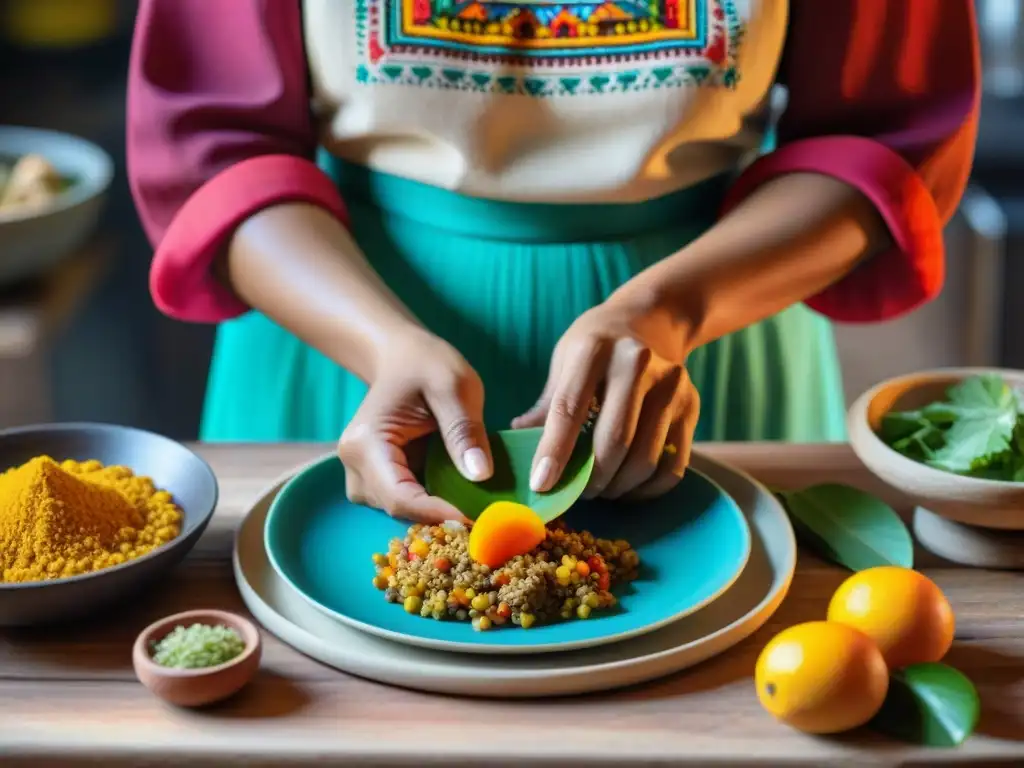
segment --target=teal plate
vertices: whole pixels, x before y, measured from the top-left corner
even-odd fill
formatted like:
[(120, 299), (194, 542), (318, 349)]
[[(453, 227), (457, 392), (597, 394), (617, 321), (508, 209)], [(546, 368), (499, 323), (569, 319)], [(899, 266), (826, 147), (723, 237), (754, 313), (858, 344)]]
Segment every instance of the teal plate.
[(674, 491), (658, 500), (634, 506), (604, 502), (580, 502), (562, 518), (573, 528), (589, 530), (598, 537), (631, 541), (642, 561), (638, 580), (617, 588), (618, 606), (586, 620), (570, 620), (521, 630), (510, 626), (477, 633), (468, 622), (438, 621), (406, 613), (400, 605), (386, 603), (383, 593), (373, 586), (372, 554), (385, 551), (391, 538), (404, 536), (409, 525), (375, 510), (346, 501), (344, 467), (335, 457), (328, 457), (295, 475), (277, 496), (268, 514), (265, 536), (268, 557), (275, 570), (317, 609), (342, 622), (393, 641), (446, 651), (511, 654), (563, 651), (617, 642), (655, 630), (702, 608), (724, 592), (740, 576), (752, 547), (749, 529), (740, 509), (728, 495), (702, 474), (691, 469)]

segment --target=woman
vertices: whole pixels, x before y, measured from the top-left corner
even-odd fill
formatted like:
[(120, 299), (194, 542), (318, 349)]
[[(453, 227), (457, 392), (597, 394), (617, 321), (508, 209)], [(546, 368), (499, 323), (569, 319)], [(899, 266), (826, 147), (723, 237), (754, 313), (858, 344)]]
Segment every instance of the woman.
[[(556, 483), (595, 397), (601, 406), (593, 434), (597, 461), (589, 496), (642, 498), (664, 493), (679, 481), (693, 439), (829, 440), (842, 437), (842, 398), (829, 321), (878, 322), (906, 313), (938, 294), (943, 280), (942, 227), (957, 205), (972, 159), (978, 104), (978, 55), (971, 0), (614, 0), (586, 2), (457, 0), (142, 0), (138, 17), (129, 84), (129, 171), (140, 214), (155, 248), (150, 287), (160, 310), (183, 320), (220, 323), (202, 428), (206, 440), (321, 440), (338, 435), (351, 498), (417, 521), (459, 517), (456, 510), (425, 492), (410, 469), (410, 452), (420, 438), (438, 429), (454, 461), (470, 480), (492, 473), (487, 428), (544, 426), (530, 482), (540, 491)], [(775, 151), (757, 159), (768, 125), (768, 93), (777, 81), (789, 91)]]

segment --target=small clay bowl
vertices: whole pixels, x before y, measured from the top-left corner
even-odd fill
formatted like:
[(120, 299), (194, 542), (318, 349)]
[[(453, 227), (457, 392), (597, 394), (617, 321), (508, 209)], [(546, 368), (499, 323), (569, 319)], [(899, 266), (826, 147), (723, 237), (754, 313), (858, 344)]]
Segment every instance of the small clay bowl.
[(850, 443), (857, 456), (880, 479), (904, 493), (918, 505), (945, 519), (979, 528), (1024, 531), (1024, 483), (964, 477), (927, 466), (906, 457), (886, 445), (876, 433), (885, 415), (892, 411), (911, 410), (943, 399), (950, 387), (971, 376), (987, 373), (998, 374), (1012, 386), (1024, 389), (1024, 372), (998, 369), (951, 368), (926, 371), (899, 377), (883, 382), (862, 395), (849, 409), (847, 423)]
[[(172, 704), (183, 707), (197, 707), (215, 703), (235, 694), (250, 681), (258, 669), (261, 656), (261, 641), (259, 631), (252, 622), (238, 615), (218, 610), (193, 610), (166, 617), (148, 626), (138, 637), (133, 648), (133, 665), (139, 681), (158, 697)], [(152, 647), (178, 626), (189, 626), (197, 623), (214, 626), (221, 625), (234, 629), (245, 643), (245, 650), (238, 656), (223, 664), (212, 667), (196, 669), (178, 669), (161, 666), (152, 659)]]

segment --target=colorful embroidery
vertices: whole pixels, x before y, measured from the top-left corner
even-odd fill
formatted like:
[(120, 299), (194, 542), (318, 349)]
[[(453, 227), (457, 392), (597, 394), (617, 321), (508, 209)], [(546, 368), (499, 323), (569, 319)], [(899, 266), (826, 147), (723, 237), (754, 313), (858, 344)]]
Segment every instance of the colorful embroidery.
[(363, 83), (385, 83), (542, 97), (623, 92), (691, 85), (736, 86), (736, 53), (744, 30), (732, 0), (530, 0), (513, 3), (502, 0), (356, 0), (357, 30), (361, 62), (357, 76)]

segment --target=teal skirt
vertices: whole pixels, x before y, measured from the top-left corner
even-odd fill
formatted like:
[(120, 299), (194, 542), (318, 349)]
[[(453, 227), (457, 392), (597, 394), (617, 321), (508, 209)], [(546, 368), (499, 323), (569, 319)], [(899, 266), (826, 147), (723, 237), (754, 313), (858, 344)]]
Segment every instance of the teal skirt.
[[(374, 268), (423, 323), (458, 349), (482, 377), (486, 394), (485, 418), (490, 429), (502, 429), (534, 403), (544, 385), (554, 344), (578, 315), (607, 298), (616, 288), (648, 266), (680, 250), (711, 225), (729, 180), (720, 177), (666, 197), (638, 204), (564, 205), (509, 203), (472, 198), (348, 165), (325, 156), (321, 162), (337, 181), (350, 209), (354, 236)], [(800, 305), (779, 314), (695, 351), (688, 360), (689, 372), (702, 397), (697, 440), (760, 440), (827, 441), (843, 439), (843, 390), (830, 322)], [(336, 441), (366, 392), (363, 383), (258, 312), (221, 324), (212, 361), (200, 437), (210, 441)]]

